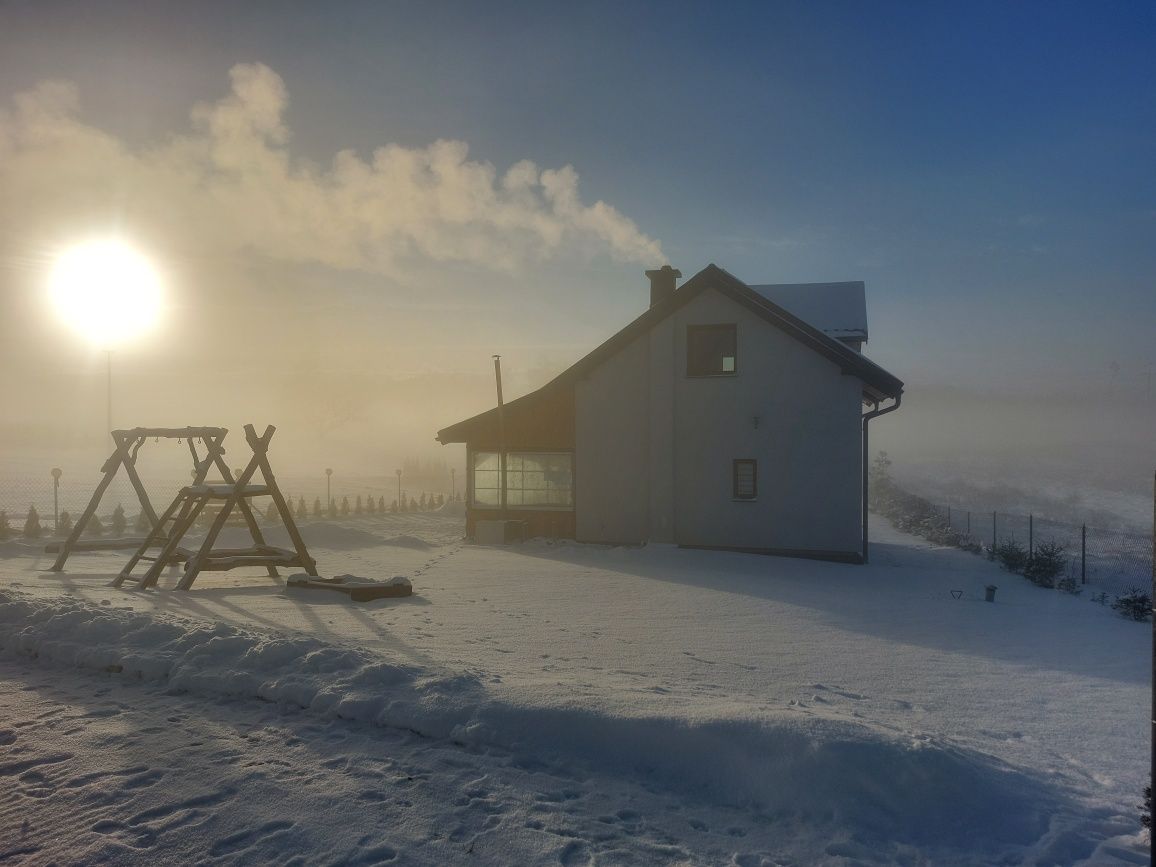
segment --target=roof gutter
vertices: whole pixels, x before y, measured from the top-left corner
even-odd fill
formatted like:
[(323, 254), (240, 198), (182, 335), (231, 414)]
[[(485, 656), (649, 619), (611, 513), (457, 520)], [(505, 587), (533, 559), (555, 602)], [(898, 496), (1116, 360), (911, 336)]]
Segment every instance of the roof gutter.
[(874, 400), (874, 409), (862, 415), (862, 552), (861, 556), (863, 565), (868, 563), (868, 533), (869, 459), (868, 425), (871, 420), (896, 410), (900, 407), (902, 399), (902, 391), (895, 395), (893, 405), (882, 409), (878, 408), (880, 401)]

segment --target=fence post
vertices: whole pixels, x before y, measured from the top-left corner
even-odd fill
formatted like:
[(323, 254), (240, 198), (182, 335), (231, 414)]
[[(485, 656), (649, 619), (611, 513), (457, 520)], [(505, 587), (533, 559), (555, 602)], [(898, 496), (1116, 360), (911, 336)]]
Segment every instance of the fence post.
[(1034, 514), (1029, 513), (1029, 558), (1034, 555), (1034, 543), (1033, 539), (1034, 535)]
[(1081, 529), (1081, 584), (1086, 584), (1086, 524), (1082, 524)]

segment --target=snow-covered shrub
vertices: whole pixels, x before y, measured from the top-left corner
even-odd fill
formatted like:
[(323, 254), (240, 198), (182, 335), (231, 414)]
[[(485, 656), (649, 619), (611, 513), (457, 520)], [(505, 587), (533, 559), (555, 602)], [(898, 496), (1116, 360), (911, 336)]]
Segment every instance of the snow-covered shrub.
[(999, 543), (995, 546), (994, 555), (1009, 572), (1022, 573), (1028, 563), (1029, 557), (1028, 551), (1013, 538)]
[(116, 536), (123, 536), (127, 527), (127, 519), (122, 505), (118, 503), (110, 519), (110, 526), (112, 534)]
[(1078, 595), (1083, 592), (1083, 588), (1073, 575), (1068, 575), (1061, 579), (1056, 584), (1056, 589), (1072, 595)]
[(1117, 596), (1111, 607), (1125, 617), (1137, 621), (1144, 621), (1151, 617), (1153, 610), (1152, 601), (1150, 596), (1137, 587), (1132, 587), (1124, 597)]
[(1141, 816), (1141, 823), (1144, 828), (1151, 830), (1152, 824), (1152, 819), (1151, 815), (1152, 809), (1152, 787), (1150, 783), (1144, 790), (1144, 797), (1143, 804), (1139, 805), (1142, 811)]
[(30, 506), (23, 528), (23, 534), (25, 538), (33, 539), (40, 538), (43, 531), (39, 519), (39, 515), (34, 506)]
[(1037, 545), (1024, 566), (1023, 572), (1024, 576), (1040, 587), (1051, 588), (1055, 586), (1057, 577), (1062, 574), (1067, 565), (1067, 561), (1064, 555), (1064, 546), (1053, 541)]
[[(62, 511), (59, 516), (56, 528), (56, 536), (66, 536), (73, 530), (73, 521), (68, 511)], [(2, 525), (7, 522), (5, 518), (0, 517), (0, 533), (2, 533)]]

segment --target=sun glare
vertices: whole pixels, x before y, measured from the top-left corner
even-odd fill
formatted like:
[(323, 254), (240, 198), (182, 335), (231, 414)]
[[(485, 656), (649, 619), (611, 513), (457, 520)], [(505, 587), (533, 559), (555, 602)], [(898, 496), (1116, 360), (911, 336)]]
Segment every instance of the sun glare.
[(120, 240), (95, 240), (66, 249), (55, 262), (50, 277), (50, 292), (53, 305), (64, 322), (77, 333), (101, 348), (111, 349), (155, 327), (161, 311), (161, 287), (158, 273), (149, 259)]

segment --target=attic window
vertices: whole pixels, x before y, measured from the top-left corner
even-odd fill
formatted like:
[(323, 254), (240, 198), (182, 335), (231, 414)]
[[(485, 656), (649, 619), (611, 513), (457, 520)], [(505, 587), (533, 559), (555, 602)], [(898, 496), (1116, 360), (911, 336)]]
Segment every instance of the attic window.
[(691, 325), (687, 327), (687, 376), (694, 377), (721, 376), (733, 376), (736, 372), (737, 346), (737, 328), (735, 324), (721, 324), (719, 325)]

